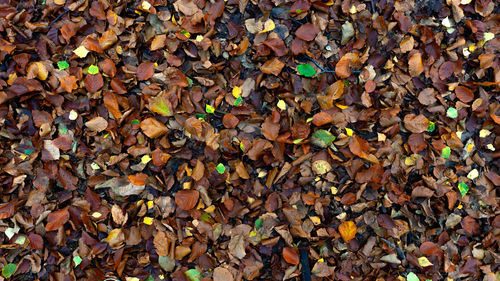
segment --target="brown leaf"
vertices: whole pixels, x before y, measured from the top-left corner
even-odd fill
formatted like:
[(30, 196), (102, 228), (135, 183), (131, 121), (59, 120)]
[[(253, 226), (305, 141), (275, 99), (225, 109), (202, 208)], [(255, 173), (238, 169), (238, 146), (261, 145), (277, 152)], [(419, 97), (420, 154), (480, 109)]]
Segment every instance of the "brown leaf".
[(84, 80), (85, 84), (85, 88), (91, 93), (94, 93), (101, 89), (103, 87), (104, 83), (102, 75), (99, 73), (98, 73), (94, 75), (90, 74), (86, 75), (86, 76)]
[(344, 194), (342, 198), (341, 199), (341, 204), (346, 205), (351, 205), (355, 203), (356, 201), (356, 194), (352, 192), (347, 192), (349, 193)]
[(422, 133), (418, 133), (420, 134), (411, 134), (408, 139), (408, 143), (412, 152), (416, 154), (417, 153), (423, 150), (427, 147), (427, 144), (424, 138), (424, 134)]
[(108, 126), (108, 122), (102, 117), (98, 116), (86, 122), (85, 125), (91, 130), (95, 132), (100, 132), (105, 130)]
[(40, 250), (44, 248), (44, 242), (43, 237), (33, 232), (28, 235), (30, 246), (33, 250)]
[(202, 179), (204, 175), (205, 168), (203, 164), (200, 160), (197, 160), (196, 164), (192, 172), (192, 173), (191, 177), (196, 181), (198, 181)]
[(334, 121), (334, 120), (333, 116), (328, 113), (324, 111), (321, 111), (313, 116), (313, 118), (312, 123), (316, 126), (322, 126), (326, 124), (333, 123)]
[(17, 202), (17, 200), (12, 200), (12, 201), (0, 205), (0, 219), (6, 219), (11, 217), (14, 216), (15, 212), (15, 206)]
[(121, 81), (116, 78), (113, 78), (110, 83), (111, 86), (114, 91), (118, 94), (122, 95), (127, 93), (127, 91), (125, 87)]
[(283, 68), (285, 64), (278, 59), (276, 58), (272, 58), (264, 63), (261, 67), (261, 71), (264, 73), (269, 74), (273, 74), (276, 76), (278, 76)]
[(166, 34), (161, 34), (156, 36), (155, 37), (151, 43), (150, 49), (153, 51), (163, 48), (165, 46), (166, 38)]
[(298, 38), (306, 41), (310, 41), (314, 40), (316, 36), (320, 31), (314, 24), (310, 23), (307, 23), (300, 26), (295, 33)]
[(455, 63), (450, 61), (447, 61), (442, 64), (441, 65), (439, 69), (439, 77), (441, 80), (445, 80), (453, 74), (455, 70)]
[(466, 217), (462, 219), (461, 224), (462, 228), (466, 230), (469, 234), (474, 235), (478, 234), (480, 227), (476, 220), (472, 217), (470, 216), (466, 216)]
[(334, 105), (334, 101), (338, 99), (343, 96), (344, 90), (344, 84), (342, 80), (338, 80), (327, 88), (327, 95), (323, 96), (318, 95), (317, 97), (318, 103), (322, 109), (326, 110), (332, 108)]
[(360, 157), (361, 158), (365, 158), (369, 156), (369, 149), (370, 147), (367, 141), (361, 138), (356, 135), (353, 135), (352, 140), (349, 145), (349, 148), (352, 153)]
[(408, 69), (410, 76), (414, 77), (418, 76), (422, 73), (424, 69), (423, 66), (422, 57), (420, 52), (416, 52), (409, 58), (408, 63)]
[(122, 116), (121, 111), (120, 113), (119, 107), (118, 100), (115, 94), (111, 91), (105, 91), (104, 95), (103, 93), (103, 98), (104, 104), (110, 113), (117, 119), (121, 118)]
[(351, 60), (349, 59), (342, 58), (337, 64), (335, 68), (336, 74), (341, 78), (347, 78), (351, 75), (351, 71), (350, 66)]
[(474, 93), (468, 88), (464, 86), (457, 86), (455, 89), (455, 93), (458, 99), (460, 99), (462, 102), (467, 103), (471, 102), (474, 98)]
[(137, 73), (136, 71), (137, 79), (140, 81), (147, 80), (151, 78), (153, 76), (154, 72), (154, 63), (150, 62), (142, 62), (137, 68)]
[(297, 250), (294, 249), (289, 247), (283, 247), (282, 253), (283, 257), (286, 262), (294, 265), (298, 265), (299, 263), (299, 255), (297, 251)]
[(280, 124), (278, 123), (273, 122), (272, 117), (268, 116), (262, 124), (262, 132), (266, 139), (273, 141), (278, 137), (280, 129)]
[(425, 198), (430, 198), (434, 195), (434, 191), (430, 189), (423, 186), (417, 186), (412, 190), (411, 197), (414, 198), (422, 197)]
[(230, 113), (228, 113), (224, 115), (222, 122), (225, 127), (229, 129), (235, 128), (238, 124), (239, 123), (239, 119), (234, 115)]
[(195, 207), (198, 201), (199, 197), (199, 191), (195, 190), (179, 190), (175, 195), (175, 202), (178, 206), (180, 208), (184, 210), (189, 210)]
[(353, 239), (354, 239), (357, 232), (357, 228), (356, 224), (352, 221), (343, 221), (339, 226), (338, 230), (341, 236), (346, 243), (348, 243)]
[(423, 115), (421, 114), (417, 115), (413, 114), (409, 114), (404, 116), (404, 125), (406, 129), (413, 133), (421, 133), (425, 132), (428, 128), (429, 124), (429, 120)]
[(213, 281), (234, 281), (234, 277), (232, 273), (227, 269), (219, 266), (220, 267), (215, 268), (213, 272)]
[(61, 79), (60, 84), (61, 82), (61, 86), (66, 92), (70, 93), (74, 90), (78, 88), (77, 83), (77, 78), (74, 76), (72, 74)]
[(118, 41), (118, 38), (114, 30), (112, 29), (107, 29), (109, 30), (105, 31), (99, 39), (99, 43), (103, 50), (107, 50), (109, 48)]
[(483, 174), (496, 186), (500, 186), (500, 177), (497, 173), (490, 171)]
[(161, 136), (168, 132), (168, 128), (163, 124), (154, 118), (150, 117), (141, 121), (140, 128), (143, 130), (144, 134), (150, 138), (156, 138)]
[(155, 235), (153, 241), (153, 243), (156, 249), (156, 253), (160, 256), (169, 256), (169, 247), (171, 243), (167, 236), (165, 232), (161, 231), (158, 231)]
[(432, 242), (428, 241), (426, 241), (421, 244), (419, 248), (421, 253), (427, 256), (438, 255), (442, 252), (436, 244)]
[(67, 208), (64, 208), (64, 209), (52, 212), (48, 215), (47, 219), (47, 223), (45, 227), (46, 232), (47, 231), (53, 231), (58, 229), (64, 225), (64, 224), (69, 221), (70, 215)]
[(432, 88), (426, 88), (420, 92), (418, 96), (418, 99), (421, 104), (425, 105), (429, 105), (434, 104), (437, 100), (435, 96), (436, 95), (436, 91)]

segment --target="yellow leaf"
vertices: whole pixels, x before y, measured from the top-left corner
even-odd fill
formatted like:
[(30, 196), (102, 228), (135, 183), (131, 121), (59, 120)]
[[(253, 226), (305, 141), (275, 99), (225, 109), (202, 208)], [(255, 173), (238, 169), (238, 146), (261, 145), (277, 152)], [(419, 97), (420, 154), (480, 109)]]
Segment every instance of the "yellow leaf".
[(144, 217), (143, 221), (144, 223), (144, 224), (148, 225), (152, 225), (154, 219), (150, 217)]
[(208, 213), (213, 213), (215, 211), (215, 207), (216, 206), (212, 205), (208, 207), (204, 210), (204, 211)]
[(85, 46), (82, 45), (80, 46), (76, 49), (73, 51), (78, 57), (82, 58), (86, 57), (89, 52), (89, 50), (87, 50)]
[(8, 82), (7, 80), (8, 85), (12, 85), (17, 78), (17, 74), (15, 73), (11, 74), (9, 74), (9, 75)]
[(352, 136), (353, 134), (353, 130), (349, 128), (346, 127), (345, 130), (346, 130), (346, 134), (349, 136)]
[(147, 155), (142, 156), (141, 161), (143, 164), (146, 164), (152, 160), (152, 159), (149, 155), (145, 154)]
[(116, 229), (111, 230), (107, 237), (106, 239), (105, 237), (105, 241), (109, 243), (111, 241), (117, 237), (121, 232), (121, 229), (118, 228)]
[(321, 224), (321, 219), (317, 216), (314, 216), (310, 217), (310, 218), (314, 225), (318, 225)]
[(234, 98), (239, 98), (241, 96), (242, 90), (240, 87), (236, 86), (235, 86), (232, 91), (232, 94)]
[(150, 200), (151, 201), (147, 201), (147, 205), (148, 209), (150, 209), (154, 207), (154, 202)]
[(140, 281), (140, 279), (136, 277), (125, 277), (125, 280), (128, 281)]
[(340, 104), (335, 104), (338, 108), (343, 109), (347, 109), (348, 107), (348, 106)]
[(93, 214), (92, 212), (92, 217), (97, 219), (101, 217), (102, 215), (102, 214), (98, 212), (94, 212)]
[(338, 193), (338, 189), (334, 186), (333, 187), (332, 185), (331, 190), (332, 195), (334, 195)]
[(481, 129), (479, 133), (480, 138), (484, 138), (490, 135), (492, 133), (489, 130), (485, 129)]
[(426, 257), (421, 257), (419, 258), (418, 259), (419, 265), (423, 267), (427, 267), (433, 265)]
[(28, 69), (28, 76), (34, 76), (41, 80), (46, 80), (48, 76), (48, 72), (45, 66), (42, 62), (35, 62), (31, 64)]
[(486, 42), (495, 38), (495, 35), (494, 34), (490, 32), (488, 32), (484, 33), (483, 41), (484, 40)]
[(69, 114), (68, 118), (73, 121), (77, 119), (78, 118), (78, 114), (75, 110), (71, 110)]
[(201, 42), (202, 41), (204, 37), (201, 35), (197, 35), (196, 39), (194, 39), (198, 42)]
[(277, 107), (282, 110), (286, 110), (286, 105), (285, 101), (284, 101), (280, 99), (277, 104)]
[(346, 243), (348, 243), (353, 239), (354, 239), (357, 232), (357, 228), (356, 224), (352, 221), (345, 221), (341, 223), (338, 229), (341, 236)]
[(275, 23), (270, 19), (268, 19), (264, 24), (264, 30), (263, 30), (258, 33), (263, 33), (274, 30), (275, 27)]
[(151, 4), (147, 1), (143, 1), (141, 5), (141, 7), (145, 10), (149, 10), (151, 8)]

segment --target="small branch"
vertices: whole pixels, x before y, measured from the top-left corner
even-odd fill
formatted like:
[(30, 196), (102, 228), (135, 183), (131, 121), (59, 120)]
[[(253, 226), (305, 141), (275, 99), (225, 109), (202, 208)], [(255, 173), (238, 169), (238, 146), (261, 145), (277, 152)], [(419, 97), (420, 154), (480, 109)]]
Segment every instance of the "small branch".
[(60, 19), (71, 10), (67, 9), (49, 24), (50, 26), (56, 22)]
[[(335, 73), (335, 71), (333, 70), (327, 70), (321, 66), (320, 66), (318, 62), (317, 62), (312, 58), (308, 56), (304, 56), (307, 58), (311, 61), (319, 68), (320, 68), (321, 71), (325, 73)], [(360, 72), (359, 70), (355, 70), (351, 72), (354, 73), (359, 74)]]

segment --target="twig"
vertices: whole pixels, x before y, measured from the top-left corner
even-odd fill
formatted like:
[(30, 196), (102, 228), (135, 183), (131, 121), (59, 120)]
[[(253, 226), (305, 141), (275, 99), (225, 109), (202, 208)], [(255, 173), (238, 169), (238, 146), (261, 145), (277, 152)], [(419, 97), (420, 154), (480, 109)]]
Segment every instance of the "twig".
[(311, 272), (309, 264), (308, 249), (307, 247), (299, 247), (300, 259), (303, 278), (302, 280), (307, 281), (311, 281)]
[(52, 25), (53, 24), (61, 18), (71, 10), (67, 9), (66, 10), (52, 21), (49, 25)]

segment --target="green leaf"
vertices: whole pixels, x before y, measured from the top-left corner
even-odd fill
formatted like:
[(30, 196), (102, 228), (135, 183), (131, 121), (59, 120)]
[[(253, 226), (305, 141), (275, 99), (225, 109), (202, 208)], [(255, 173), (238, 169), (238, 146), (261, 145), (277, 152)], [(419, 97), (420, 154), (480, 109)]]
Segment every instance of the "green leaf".
[(193, 281), (200, 281), (201, 277), (201, 274), (195, 269), (190, 269), (186, 271), (185, 274), (187, 276), (188, 280)]
[(193, 80), (191, 78), (187, 77), (189, 87), (191, 87), (193, 84)]
[(59, 70), (63, 70), (69, 68), (69, 63), (66, 61), (61, 61), (57, 62), (57, 63)]
[(17, 268), (15, 264), (10, 263), (6, 265), (2, 268), (2, 275), (6, 278), (10, 278), (15, 272)]
[(262, 227), (263, 223), (263, 219), (257, 219), (255, 222), (255, 227), (256, 229), (260, 229)]
[(19, 245), (24, 245), (26, 241), (26, 236), (19, 236), (18, 238), (17, 236), (15, 243)]
[(213, 218), (208, 214), (204, 212), (201, 216), (200, 219), (201, 220), (207, 223), (213, 224), (214, 222)]
[(154, 97), (149, 99), (149, 106), (150, 110), (163, 116), (173, 116), (172, 109), (172, 105), (166, 94), (167, 93), (162, 93)]
[(427, 131), (429, 132), (433, 132), (435, 129), (435, 123), (431, 121), (429, 121), (429, 123)]
[(238, 97), (236, 100), (235, 99), (234, 106), (238, 106), (237, 107), (241, 105), (243, 101), (242, 97)]
[(175, 267), (175, 260), (171, 259), (167, 256), (159, 256), (158, 261), (158, 262), (162, 269), (168, 272), (172, 271)]
[(140, 123), (141, 122), (137, 119), (135, 119), (131, 121), (130, 120), (130, 124), (132, 124), (139, 125)]
[(226, 168), (225, 167), (222, 163), (220, 163), (216, 166), (216, 170), (217, 170), (219, 174), (224, 174)]
[(99, 68), (95, 65), (91, 65), (90, 67), (89, 65), (88, 72), (88, 73), (94, 75), (99, 73)]
[(467, 184), (463, 182), (460, 182), (458, 186), (458, 188), (462, 196), (462, 197), (466, 195), (469, 190), (469, 188)]
[(448, 107), (447, 113), (446, 115), (451, 118), (457, 118), (458, 114), (458, 112), (455, 108), (451, 107), (449, 109)]
[(25, 154), (29, 156), (30, 154), (34, 152), (34, 150), (32, 149), (26, 149), (24, 152)]
[(80, 263), (81, 265), (82, 260), (83, 259), (79, 256), (75, 256), (73, 257), (73, 261), (75, 265), (76, 268)]
[(407, 275), (406, 280), (409, 281), (420, 281), (420, 280), (416, 274), (412, 272), (411, 272)]
[(335, 136), (334, 136), (328, 131), (321, 129), (315, 132), (312, 137), (312, 143), (320, 147), (326, 148), (326, 147), (330, 146), (335, 139)]
[(302, 13), (302, 10), (298, 9), (296, 11), (297, 15), (298, 14)]
[(297, 70), (299, 74), (304, 76), (307, 77), (312, 77), (316, 74), (316, 70), (311, 65), (307, 64), (302, 64), (297, 66)]
[(240, 145), (240, 148), (244, 153), (245, 149), (243, 143), (244, 142), (240, 142), (239, 147)]
[(304, 140), (302, 138), (300, 139), (293, 140), (294, 145), (295, 144), (298, 144)]
[(447, 159), (449, 158), (451, 151), (450, 147), (446, 146), (446, 147), (442, 149), (442, 153), (441, 157)]
[(207, 118), (206, 114), (196, 113), (195, 115), (197, 119), (202, 119), (204, 121), (208, 120), (207, 119)]
[(208, 104), (206, 105), (206, 109), (205, 109), (207, 113), (211, 114), (215, 112), (215, 108), (212, 106)]
[(154, 281), (155, 280), (153, 276), (151, 275), (150, 275), (144, 280), (147, 281)]

